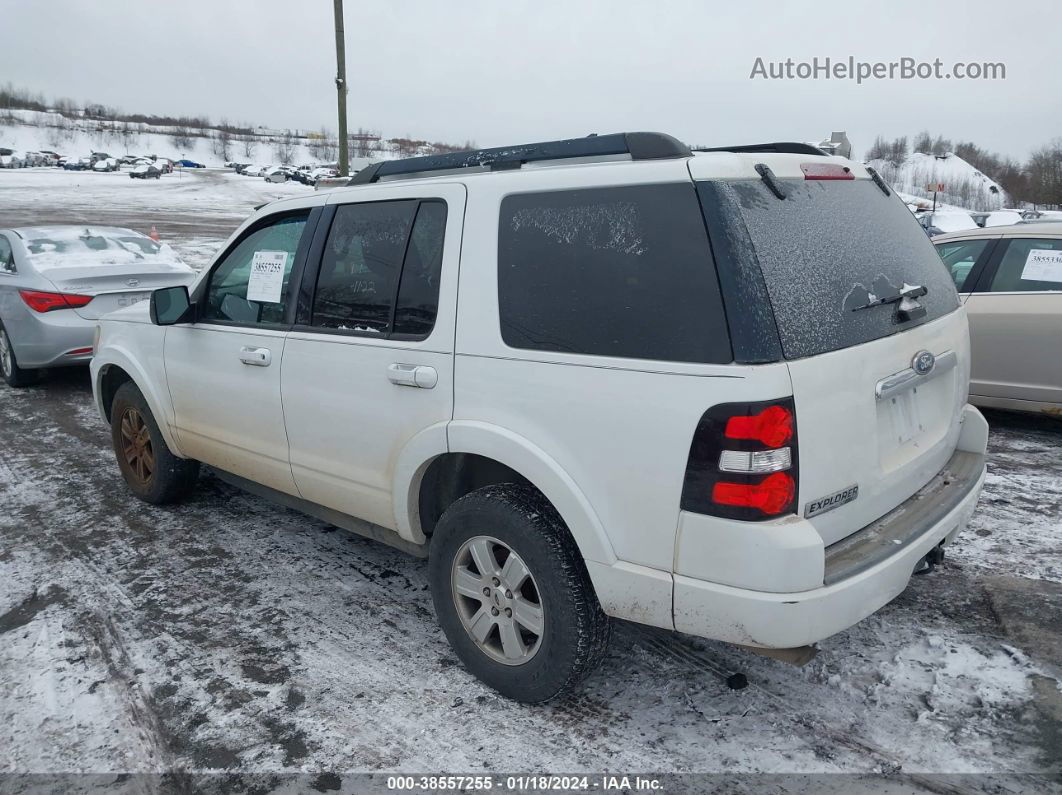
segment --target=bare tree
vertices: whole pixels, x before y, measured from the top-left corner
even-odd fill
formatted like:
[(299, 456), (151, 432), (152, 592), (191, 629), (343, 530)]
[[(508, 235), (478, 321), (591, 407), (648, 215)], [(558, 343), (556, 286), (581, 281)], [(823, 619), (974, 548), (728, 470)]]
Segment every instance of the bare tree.
[(283, 135), (274, 142), (274, 153), (277, 160), (284, 165), (290, 165), (293, 159), (295, 150), (295, 140), (291, 130), (285, 130)]
[(257, 146), (257, 140), (253, 133), (248, 132), (241, 135), (239, 138), (243, 145), (242, 149), (245, 157), (253, 157)]
[(232, 136), (230, 132), (226, 129), (221, 129), (216, 131), (212, 139), (212, 152), (224, 162), (228, 162), (231, 156)]
[(922, 131), (916, 135), (913, 141), (912, 149), (915, 153), (930, 154), (933, 146), (933, 141), (932, 137), (928, 131)]

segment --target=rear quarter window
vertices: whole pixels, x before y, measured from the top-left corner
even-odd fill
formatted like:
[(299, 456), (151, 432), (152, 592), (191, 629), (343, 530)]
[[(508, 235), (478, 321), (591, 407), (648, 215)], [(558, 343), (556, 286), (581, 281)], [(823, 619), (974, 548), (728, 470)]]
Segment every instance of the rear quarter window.
[[(959, 301), (952, 277), (913, 215), (895, 194), (887, 196), (870, 180), (779, 180), (787, 197), (779, 200), (761, 179), (698, 182), (698, 187), (713, 241), (728, 240), (726, 249), (733, 262), (719, 260), (718, 267), (747, 273), (753, 259), (762, 273), (785, 359), (802, 358), (868, 342), (932, 320), (958, 309)], [(860, 309), (877, 299), (895, 296), (904, 284), (924, 286), (929, 292), (917, 300), (927, 311), (923, 318), (897, 324), (896, 303)], [(733, 307), (733, 311), (749, 311), (748, 307)]]
[(725, 316), (705, 227), (692, 183), (519, 194), (504, 197), (500, 210), (498, 266), (499, 307), (502, 339), (509, 347), (522, 349), (670, 361), (721, 363), (732, 360)]

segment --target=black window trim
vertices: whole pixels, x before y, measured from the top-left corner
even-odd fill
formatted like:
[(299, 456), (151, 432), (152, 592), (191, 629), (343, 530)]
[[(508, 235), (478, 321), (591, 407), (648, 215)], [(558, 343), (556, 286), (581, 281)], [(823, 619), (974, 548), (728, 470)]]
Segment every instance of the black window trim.
[[(206, 277), (200, 281), (190, 298), (195, 308), (194, 323), (198, 323), (228, 327), (286, 331), (292, 328), (294, 321), (297, 290), (292, 289), (292, 285), (300, 284), (306, 264), (306, 256), (320, 219), (322, 206), (315, 206), (282, 210), (259, 219), (230, 244), (215, 261)], [(295, 258), (289, 278), (289, 292), (284, 310), (285, 321), (278, 323), (253, 323), (215, 318), (206, 318), (202, 316), (209, 287), (217, 269), (225, 262), (230, 254), (252, 234), (285, 218), (298, 216), (306, 214), (305, 226), (296, 249)]]
[(1016, 241), (1044, 239), (1055, 239), (1062, 240), (1062, 238), (1050, 238), (1037, 235), (1031, 229), (1029, 234), (1018, 237), (1005, 237), (996, 238), (996, 243), (991, 257), (986, 263), (977, 280), (975, 289), (970, 294), (978, 293), (989, 295), (1025, 295), (1042, 294), (1053, 295), (1062, 292), (1062, 287), (1058, 290), (1006, 291), (993, 291), (991, 287), (1000, 266), (1011, 244)]
[[(390, 314), (388, 328), (393, 329), (398, 296), (412, 235), (421, 206), (425, 203), (442, 203), (446, 209), (446, 222), (444, 226), (443, 257), (445, 265), (445, 254), (448, 242), (445, 227), (449, 225), (451, 206), (443, 196), (425, 196), (399, 197), (388, 199), (368, 199), (363, 201), (345, 202), (327, 206), (324, 214), (318, 223), (301, 278), (296, 312), (290, 330), (305, 333), (402, 342), (420, 342), (428, 340), (435, 331), (436, 322), (427, 334), (419, 335), (389, 331), (381, 333), (348, 329), (337, 329), (312, 325), (312, 316), (317, 284), (324, 253), (338, 209), (346, 206), (403, 202), (417, 202), (403, 248), (402, 261), (392, 290)], [(442, 286), (440, 281), (440, 300)]]
[(935, 242), (934, 245), (939, 251), (939, 247), (951, 244), (962, 244), (972, 242), (986, 241), (987, 244), (977, 257), (973, 265), (961, 285), (956, 286), (957, 292), (963, 295), (974, 292), (974, 286), (979, 284), (981, 275), (993, 257), (995, 251), (1001, 239), (990, 237), (979, 237), (974, 237)]

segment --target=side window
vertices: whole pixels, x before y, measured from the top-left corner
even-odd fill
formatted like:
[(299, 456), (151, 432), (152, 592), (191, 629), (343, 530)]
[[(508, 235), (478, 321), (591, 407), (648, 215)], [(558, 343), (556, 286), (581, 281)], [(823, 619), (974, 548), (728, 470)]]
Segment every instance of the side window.
[(963, 291), (964, 283), (977, 260), (990, 242), (989, 238), (973, 240), (959, 241), (940, 243), (936, 245), (938, 253), (949, 271), (958, 290)]
[(445, 203), (440, 201), (424, 201), (419, 206), (408, 245), (397, 296), (394, 323), (394, 333), (415, 336), (427, 336), (433, 328), (437, 314), (447, 210)]
[(3, 235), (0, 235), (0, 272), (11, 273), (16, 273), (13, 252), (10, 243)]
[(498, 262), (499, 312), (503, 342), (513, 348), (674, 361), (724, 363), (732, 357), (719, 286), (698, 199), (692, 185), (685, 183), (509, 195), (501, 203)]
[(289, 292), (291, 272), (299, 244), (309, 215), (307, 211), (281, 216), (256, 229), (242, 239), (213, 270), (209, 278), (205, 304), (199, 317), (203, 320), (221, 320), (252, 324), (283, 324)]
[(312, 326), (387, 336), (393, 335), (427, 336), (433, 328), (437, 311), (447, 205), (441, 201), (402, 200), (343, 205), (337, 208), (322, 259), (313, 302)]
[(1010, 239), (989, 288), (991, 292), (1062, 291), (1062, 239), (1030, 239)]

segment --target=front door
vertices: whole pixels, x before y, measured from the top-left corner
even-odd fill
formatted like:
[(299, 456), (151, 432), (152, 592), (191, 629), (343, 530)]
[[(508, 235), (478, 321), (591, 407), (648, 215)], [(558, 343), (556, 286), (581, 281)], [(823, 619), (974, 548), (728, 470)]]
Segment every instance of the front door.
[(197, 321), (167, 328), (164, 351), (167, 379), (174, 410), (176, 433), (183, 453), (207, 464), (290, 494), (298, 494), (290, 469), (280, 390), (281, 366), (290, 319), (292, 271), (303, 254), (299, 244), (310, 235), (310, 209), (271, 216), (249, 228), (216, 263), (201, 290), (197, 290)]
[(373, 192), (373, 202), (339, 203), (324, 216), (318, 234), (324, 247), (318, 263), (307, 263), (305, 290), (312, 291), (312, 305), (291, 331), (285, 349), (281, 384), (293, 475), (303, 498), (390, 529), (398, 529), (392, 502), (396, 464), (405, 446), (420, 433), (443, 435), (452, 416), (454, 336), (457, 278), (465, 195), (464, 186), (442, 184), (424, 188), (397, 187)]

